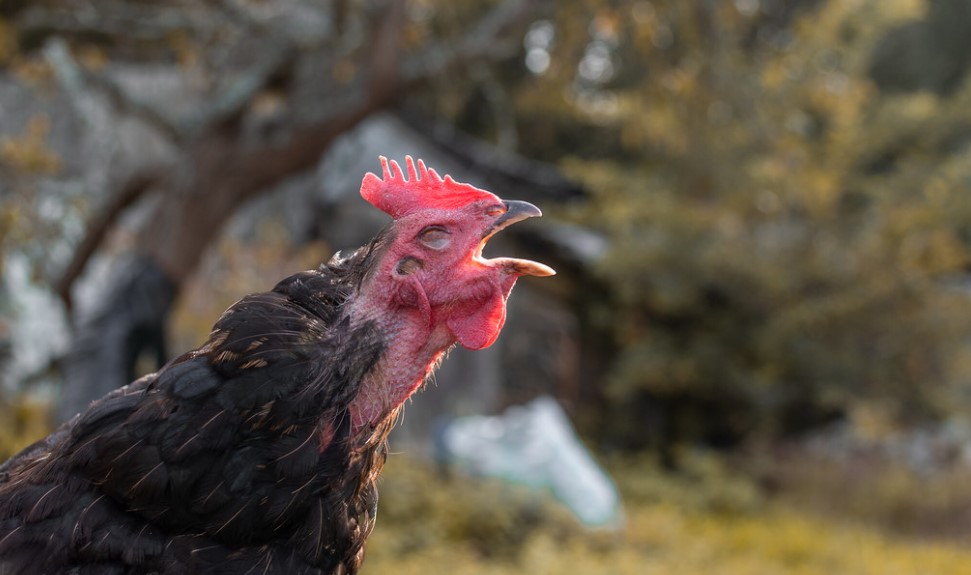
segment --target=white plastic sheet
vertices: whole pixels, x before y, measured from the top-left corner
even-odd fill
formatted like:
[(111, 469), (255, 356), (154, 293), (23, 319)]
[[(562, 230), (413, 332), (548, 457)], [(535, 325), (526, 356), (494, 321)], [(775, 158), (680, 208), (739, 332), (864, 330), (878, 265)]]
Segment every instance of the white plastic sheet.
[(454, 419), (444, 426), (440, 440), (441, 455), (445, 461), (478, 475), (497, 478), (538, 489), (546, 489), (569, 508), (584, 525), (592, 527), (618, 527), (622, 522), (622, 510), (618, 491), (608, 475), (602, 470), (579, 440), (562, 408), (551, 397), (541, 397), (525, 405), (514, 407), (497, 416), (473, 416)]

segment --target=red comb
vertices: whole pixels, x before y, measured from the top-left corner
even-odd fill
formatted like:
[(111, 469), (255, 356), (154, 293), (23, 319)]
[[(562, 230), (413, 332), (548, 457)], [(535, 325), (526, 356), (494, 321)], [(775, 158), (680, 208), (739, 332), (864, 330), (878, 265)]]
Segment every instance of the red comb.
[(434, 169), (427, 168), (420, 158), (416, 164), (410, 156), (406, 156), (407, 178), (398, 163), (381, 156), (380, 159), (383, 170), (382, 179), (372, 173), (367, 173), (362, 181), (361, 194), (368, 202), (397, 219), (419, 210), (428, 209), (438, 209), (447, 210), (459, 208), (473, 202), (486, 199), (501, 203), (500, 199), (491, 193), (468, 184), (457, 182), (447, 175), (442, 179)]

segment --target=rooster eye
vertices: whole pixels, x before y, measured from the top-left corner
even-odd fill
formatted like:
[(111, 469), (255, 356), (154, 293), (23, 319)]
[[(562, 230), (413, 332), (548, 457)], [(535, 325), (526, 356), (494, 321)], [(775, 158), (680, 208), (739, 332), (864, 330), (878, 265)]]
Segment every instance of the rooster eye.
[(419, 241), (425, 246), (434, 250), (441, 250), (447, 247), (450, 242), (450, 233), (442, 227), (432, 226), (423, 230), (419, 235)]

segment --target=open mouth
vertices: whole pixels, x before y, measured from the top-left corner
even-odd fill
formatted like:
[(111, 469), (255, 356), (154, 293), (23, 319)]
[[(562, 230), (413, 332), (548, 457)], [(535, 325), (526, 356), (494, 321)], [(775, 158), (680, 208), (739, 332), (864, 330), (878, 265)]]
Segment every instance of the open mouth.
[(482, 252), (489, 239), (503, 229), (517, 222), (533, 217), (538, 217), (543, 214), (537, 207), (527, 202), (519, 201), (503, 201), (507, 208), (506, 212), (500, 216), (487, 231), (478, 246), (474, 255), (474, 259), (488, 266), (501, 268), (508, 273), (519, 275), (528, 275), (540, 277), (553, 276), (556, 272), (550, 267), (541, 263), (524, 259), (505, 257), (487, 259), (482, 257)]

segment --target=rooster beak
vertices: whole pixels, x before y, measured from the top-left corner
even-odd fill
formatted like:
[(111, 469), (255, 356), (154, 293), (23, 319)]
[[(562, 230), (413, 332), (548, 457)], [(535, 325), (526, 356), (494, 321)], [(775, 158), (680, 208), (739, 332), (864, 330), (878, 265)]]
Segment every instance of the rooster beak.
[(541, 209), (527, 202), (511, 200), (504, 200), (503, 203), (506, 207), (506, 211), (498, 217), (486, 231), (483, 236), (483, 241), (486, 241), (501, 230), (517, 222), (533, 217), (538, 217), (542, 215)]
[[(528, 202), (511, 200), (504, 200), (503, 202), (507, 209), (495, 221), (487, 230), (484, 235), (478, 251), (481, 257), (482, 246), (496, 233), (515, 223), (529, 218), (542, 216), (542, 212), (539, 208)], [(542, 277), (555, 275), (555, 271), (546, 265), (528, 260), (511, 258), (497, 258), (490, 261), (504, 268), (508, 273), (516, 275), (529, 275)]]
[(508, 210), (499, 217), (493, 225), (495, 231), (501, 230), (510, 225), (528, 218), (542, 216), (541, 210), (533, 204), (522, 201), (509, 200), (503, 202)]

